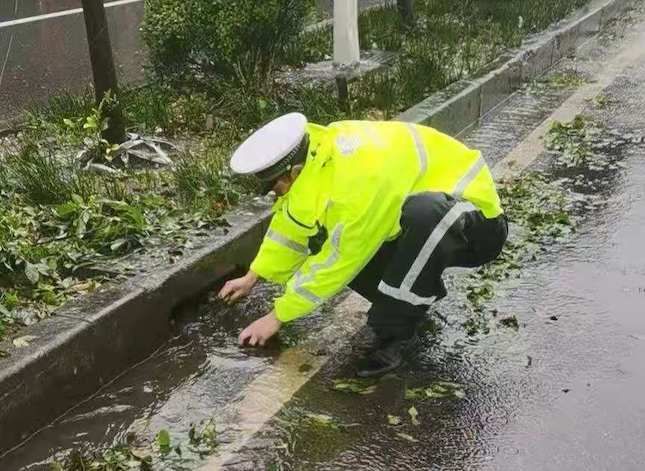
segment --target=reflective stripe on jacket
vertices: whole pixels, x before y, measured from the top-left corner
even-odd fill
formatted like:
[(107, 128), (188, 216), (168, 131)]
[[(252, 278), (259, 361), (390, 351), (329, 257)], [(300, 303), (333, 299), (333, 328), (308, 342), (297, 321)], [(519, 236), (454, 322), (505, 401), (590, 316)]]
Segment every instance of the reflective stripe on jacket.
[[(392, 122), (343, 121), (325, 127), (309, 124), (310, 148), (305, 166), (287, 194), (276, 202), (270, 227), (251, 268), (260, 277), (286, 285), (285, 293), (275, 300), (276, 316), (284, 323), (307, 314), (348, 285), (385, 242), (398, 236), (400, 229), (399, 221), (403, 204), (409, 195), (425, 191), (443, 192), (472, 203), (489, 219), (500, 215), (502, 211), (491, 173), (479, 151), (470, 149), (458, 141), (431, 128), (407, 123)], [(329, 235), (318, 253), (310, 253), (309, 241), (324, 227)]]

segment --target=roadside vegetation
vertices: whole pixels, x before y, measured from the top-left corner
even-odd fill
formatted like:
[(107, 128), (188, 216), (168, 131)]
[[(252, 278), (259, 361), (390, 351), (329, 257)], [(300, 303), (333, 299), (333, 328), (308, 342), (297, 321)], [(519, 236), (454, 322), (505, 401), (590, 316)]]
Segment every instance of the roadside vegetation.
[(477, 73), (507, 49), (517, 46), (527, 34), (540, 30), (586, 1), (539, 0), (535, 2), (482, 0), (455, 3), (447, 0), (417, 0), (417, 23), (412, 29), (403, 24), (395, 8), (374, 9), (359, 18), (362, 48), (397, 52), (395, 63), (386, 70), (351, 83), (348, 107), (329, 97), (334, 90), (326, 85), (276, 80), (307, 63), (331, 58), (331, 29), (303, 32), (303, 18), (318, 18), (313, 0), (285, 0), (251, 1), (161, 0), (149, 3), (142, 30), (151, 58), (146, 84), (125, 90), (106, 101), (118, 101), (124, 110), (131, 141), (120, 146), (104, 141), (100, 135), (106, 124), (103, 108), (114, 103), (95, 104), (91, 92), (62, 95), (27, 111), (25, 125), (17, 136), (0, 139), (0, 338), (17, 333), (19, 327), (46, 317), (69, 298), (90, 292), (105, 281), (129, 274), (118, 262), (133, 253), (173, 244), (180, 252), (189, 241), (192, 232), (204, 234), (225, 223), (221, 214), (254, 189), (253, 183), (230, 176), (226, 163), (232, 149), (258, 125), (283, 113), (298, 110), (320, 124), (348, 118), (389, 119), (448, 84)]

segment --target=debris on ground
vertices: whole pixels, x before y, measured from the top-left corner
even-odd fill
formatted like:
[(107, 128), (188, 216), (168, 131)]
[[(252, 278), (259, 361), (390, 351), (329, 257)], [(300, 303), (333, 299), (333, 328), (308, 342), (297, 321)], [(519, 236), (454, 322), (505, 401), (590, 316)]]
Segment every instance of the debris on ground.
[(401, 425), (402, 422), (401, 417), (388, 414), (387, 417), (389, 426), (390, 425), (396, 426)]
[(410, 388), (405, 391), (405, 400), (413, 400), (436, 399), (450, 397), (454, 397), (458, 399), (462, 399), (465, 397), (465, 393), (461, 384), (443, 381), (440, 381), (428, 387), (424, 387)]
[(364, 395), (371, 394), (376, 390), (377, 386), (375, 380), (365, 379), (338, 379), (334, 381), (333, 389), (337, 391)]
[(410, 442), (414, 443), (418, 443), (419, 441), (410, 435), (405, 433), (399, 433), (401, 432), (397, 433), (396, 432), (396, 436)]
[(413, 406), (412, 406), (408, 409), (408, 413), (411, 419), (411, 423), (415, 426), (416, 426), (420, 425), (420, 421), (418, 419), (418, 414), (419, 416), (417, 409)]
[(519, 323), (517, 317), (514, 315), (499, 320), (500, 325), (517, 330), (519, 329)]

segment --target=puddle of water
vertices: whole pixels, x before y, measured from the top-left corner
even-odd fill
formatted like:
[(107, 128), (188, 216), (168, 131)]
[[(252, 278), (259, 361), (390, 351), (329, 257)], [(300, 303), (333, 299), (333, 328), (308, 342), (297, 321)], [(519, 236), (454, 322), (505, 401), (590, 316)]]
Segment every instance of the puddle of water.
[[(42, 431), (21, 448), (0, 460), (0, 469), (49, 469), (48, 461), (55, 455), (61, 456), (72, 449), (98, 450), (116, 443), (134, 442), (141, 446), (149, 445), (160, 430), (168, 430), (173, 444), (186, 444), (191, 426), (206, 422), (231, 403), (239, 399), (239, 393), (259, 374), (270, 368), (280, 351), (296, 343), (311, 329), (319, 328), (323, 318), (320, 313), (311, 316), (304, 322), (291, 325), (280, 334), (280, 340), (267, 350), (241, 350), (237, 345), (237, 335), (242, 327), (271, 309), (271, 300), (277, 292), (277, 287), (262, 285), (257, 288), (251, 297), (234, 306), (225, 306), (211, 295), (203, 303), (181, 309), (176, 314), (173, 337), (152, 356), (128, 371), (93, 397), (70, 412)], [(200, 462), (200, 457), (190, 453), (190, 447), (182, 446), (183, 456), (172, 469)], [(217, 423), (218, 440), (226, 441), (228, 430)]]

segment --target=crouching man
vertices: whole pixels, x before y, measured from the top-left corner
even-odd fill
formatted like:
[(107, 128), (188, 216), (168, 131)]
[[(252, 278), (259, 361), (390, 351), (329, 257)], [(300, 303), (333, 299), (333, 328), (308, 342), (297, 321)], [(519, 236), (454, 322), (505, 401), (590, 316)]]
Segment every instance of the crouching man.
[(348, 286), (372, 302), (367, 321), (378, 340), (372, 351), (358, 363), (357, 374), (362, 377), (379, 375), (395, 369), (401, 364), (403, 352), (416, 338), (416, 330), (431, 304), (447, 294), (441, 275), (446, 267), (476, 267), (491, 261), (499, 255), (507, 237), (508, 227), (490, 171), (480, 153), (431, 128), (407, 123), (354, 121), (338, 122), (325, 127), (309, 123), (303, 114), (293, 113), (278, 118), (257, 131), (238, 148), (231, 160), (232, 170), (239, 174), (256, 176), (278, 196), (270, 226), (258, 253), (245, 277), (228, 281), (218, 295), (230, 303), (248, 294), (259, 278), (286, 285), (286, 292), (275, 300), (273, 310), (244, 329), (239, 336), (240, 345), (262, 345), (279, 330), (282, 324), (302, 317)]

